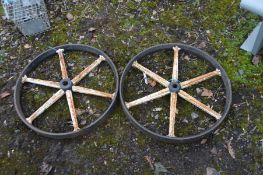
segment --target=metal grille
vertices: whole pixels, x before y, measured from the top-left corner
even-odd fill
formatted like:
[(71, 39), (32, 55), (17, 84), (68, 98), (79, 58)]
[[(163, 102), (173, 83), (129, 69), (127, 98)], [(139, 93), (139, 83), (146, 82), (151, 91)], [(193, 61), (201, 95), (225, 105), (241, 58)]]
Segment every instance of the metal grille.
[(7, 19), (14, 22), (15, 24), (20, 30), (24, 35), (28, 36), (32, 35), (48, 30), (50, 27), (50, 25), (45, 5), (44, 0), (2, 0), (2, 2), (6, 15)]
[(5, 15), (8, 20), (12, 20), (13, 18), (13, 2), (11, 2), (7, 0), (1, 0), (2, 5), (5, 13)]

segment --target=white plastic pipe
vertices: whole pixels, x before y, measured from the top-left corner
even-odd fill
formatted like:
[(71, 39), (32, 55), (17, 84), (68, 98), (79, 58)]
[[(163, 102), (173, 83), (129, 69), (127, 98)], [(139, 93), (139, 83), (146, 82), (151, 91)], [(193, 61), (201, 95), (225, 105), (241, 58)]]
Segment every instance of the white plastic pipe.
[(263, 17), (263, 0), (242, 0), (240, 5), (241, 7), (242, 8), (243, 8), (251, 12), (261, 16)]

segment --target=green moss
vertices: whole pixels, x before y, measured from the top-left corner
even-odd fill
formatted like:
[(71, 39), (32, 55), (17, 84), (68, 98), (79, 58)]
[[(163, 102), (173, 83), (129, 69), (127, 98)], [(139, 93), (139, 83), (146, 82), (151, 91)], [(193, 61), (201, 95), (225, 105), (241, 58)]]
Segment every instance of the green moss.
[(142, 7), (150, 8), (154, 8), (157, 7), (157, 3), (155, 2), (143, 2), (141, 3)]
[(261, 115), (257, 118), (256, 118), (254, 122), (257, 127), (257, 129), (259, 132), (259, 133), (263, 134), (263, 121), (262, 123), (263, 119), (263, 112), (261, 112)]
[[(252, 55), (248, 54), (244, 51), (239, 48), (247, 36), (257, 24), (259, 20), (257, 16), (249, 14), (244, 18), (240, 19), (238, 15), (239, 7), (239, 2), (235, 2), (233, 3), (229, 0), (224, 0), (215, 4), (214, 1), (209, 1), (206, 6), (202, 11), (197, 10), (192, 13), (201, 21), (200, 25), (206, 30), (210, 30), (209, 38), (210, 38), (211, 45), (215, 48), (224, 51), (218, 52), (217, 58), (224, 68), (232, 81), (234, 86), (239, 86), (240, 83), (243, 83), (259, 87), (262, 86), (262, 81), (260, 78), (263, 68), (262, 63), (259, 68), (251, 64), (251, 59)], [(241, 75), (237, 72), (240, 70), (243, 70), (245, 74)], [(229, 33), (228, 30), (233, 30)]]
[(165, 11), (160, 14), (160, 22), (163, 24), (173, 28), (182, 28), (191, 29), (193, 26), (192, 20), (184, 15), (183, 16), (183, 11), (184, 7), (179, 5), (178, 5), (176, 9), (172, 10)]
[(138, 8), (137, 4), (135, 3), (137, 2), (132, 1), (128, 1), (127, 6), (129, 10), (129, 12), (132, 12), (137, 10)]
[(2, 4), (0, 4), (0, 16), (3, 16), (4, 14), (4, 10)]
[(4, 53), (4, 50), (0, 50), (0, 64), (2, 64), (6, 61), (6, 57)]
[(144, 170), (142, 174), (145, 175), (152, 175), (152, 171), (148, 170)]
[[(12, 151), (9, 151), (10, 158), (6, 157), (7, 158), (1, 158), (0, 160), (0, 164), (1, 174), (4, 175), (14, 174), (23, 175), (30, 175), (37, 174), (38, 166), (37, 168), (36, 164), (33, 165), (29, 162), (31, 162), (30, 156), (26, 155), (26, 153), (23, 153), (16, 150)], [(23, 162), (22, 164), (18, 162)]]

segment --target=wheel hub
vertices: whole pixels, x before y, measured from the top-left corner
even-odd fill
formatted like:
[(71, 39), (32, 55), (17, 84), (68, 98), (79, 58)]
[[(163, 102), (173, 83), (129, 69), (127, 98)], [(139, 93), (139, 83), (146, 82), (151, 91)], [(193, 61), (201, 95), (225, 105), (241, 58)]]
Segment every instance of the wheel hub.
[(73, 85), (72, 81), (69, 79), (62, 79), (60, 82), (60, 86), (62, 90), (66, 91), (67, 90), (71, 90)]
[(180, 81), (176, 80), (172, 80), (169, 85), (168, 87), (169, 87), (170, 92), (173, 92), (178, 93), (181, 89)]

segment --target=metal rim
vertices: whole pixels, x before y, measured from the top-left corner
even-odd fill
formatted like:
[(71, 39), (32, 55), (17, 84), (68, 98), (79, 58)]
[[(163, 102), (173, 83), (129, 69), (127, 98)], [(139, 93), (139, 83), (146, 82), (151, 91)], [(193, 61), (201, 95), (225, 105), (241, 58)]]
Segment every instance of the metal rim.
[[(59, 139), (70, 138), (78, 136), (86, 133), (97, 127), (97, 126), (103, 122), (112, 111), (114, 106), (116, 103), (119, 85), (119, 80), (117, 70), (114, 64), (110, 58), (102, 51), (98, 49), (86, 45), (74, 44), (68, 44), (66, 45), (58, 46), (54, 48), (48, 50), (44, 52), (39, 55), (30, 63), (26, 66), (22, 72), (17, 80), (14, 93), (14, 102), (15, 108), (19, 117), (23, 122), (25, 124), (31, 129), (40, 135), (52, 138)], [(112, 100), (109, 106), (104, 112), (101, 116), (100, 116), (94, 121), (88, 125), (87, 125), (79, 130), (75, 131), (60, 133), (54, 133), (41, 130), (38, 128), (34, 126), (27, 121), (22, 109), (21, 104), (21, 96), (22, 80), (24, 76), (28, 74), (31, 70), (44, 61), (50, 57), (57, 54), (55, 50), (62, 49), (66, 51), (79, 51), (88, 52), (95, 55), (105, 57), (104, 61), (106, 61), (110, 67), (112, 71), (114, 76), (115, 86), (115, 91), (112, 95)]]
[[(197, 48), (185, 44), (175, 43), (170, 43), (166, 44), (163, 44), (151, 47), (143, 51), (131, 59), (125, 68), (121, 77), (119, 91), (121, 104), (124, 111), (130, 122), (137, 128), (146, 134), (150, 136), (155, 139), (166, 142), (171, 143), (186, 143), (200, 140), (208, 136), (216, 130), (226, 117), (231, 105), (232, 99), (231, 83), (225, 71), (219, 63), (214, 59), (206, 53)], [(221, 114), (221, 118), (216, 121), (213, 126), (209, 128), (204, 131), (197, 134), (184, 137), (172, 137), (159, 134), (152, 131), (148, 129), (139, 123), (130, 113), (124, 98), (124, 81), (127, 74), (137, 60), (141, 59), (146, 56), (160, 51), (167, 50), (172, 50), (176, 46), (180, 48), (185, 51), (197, 56), (199, 58), (211, 63), (212, 66), (219, 70), (221, 74), (221, 78), (225, 87), (225, 91), (226, 99), (225, 103), (224, 110)]]

